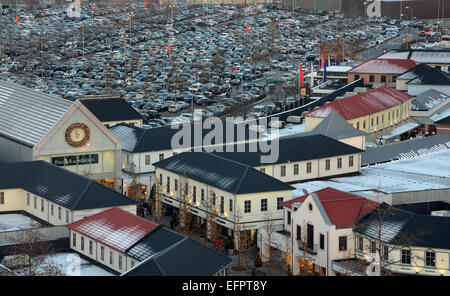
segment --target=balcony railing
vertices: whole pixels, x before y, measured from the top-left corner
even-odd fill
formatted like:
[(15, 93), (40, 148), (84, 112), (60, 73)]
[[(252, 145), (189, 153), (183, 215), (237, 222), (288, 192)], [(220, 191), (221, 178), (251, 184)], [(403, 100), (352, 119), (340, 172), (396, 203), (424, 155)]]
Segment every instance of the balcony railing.
[(298, 245), (298, 249), (301, 251), (304, 251), (309, 254), (314, 255), (318, 254), (317, 253), (318, 248), (318, 244), (309, 244), (306, 242), (304, 242), (299, 240), (297, 241)]

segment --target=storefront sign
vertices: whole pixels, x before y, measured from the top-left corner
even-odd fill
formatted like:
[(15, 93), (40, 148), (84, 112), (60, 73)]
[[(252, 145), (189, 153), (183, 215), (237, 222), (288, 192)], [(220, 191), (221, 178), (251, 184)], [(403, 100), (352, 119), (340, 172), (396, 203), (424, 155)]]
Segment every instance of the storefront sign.
[(57, 157), (52, 157), (51, 159), (51, 163), (57, 166), (64, 166), (79, 165), (90, 164), (94, 164), (98, 163), (99, 159), (99, 155), (97, 154), (86, 154), (84, 155), (76, 155)]

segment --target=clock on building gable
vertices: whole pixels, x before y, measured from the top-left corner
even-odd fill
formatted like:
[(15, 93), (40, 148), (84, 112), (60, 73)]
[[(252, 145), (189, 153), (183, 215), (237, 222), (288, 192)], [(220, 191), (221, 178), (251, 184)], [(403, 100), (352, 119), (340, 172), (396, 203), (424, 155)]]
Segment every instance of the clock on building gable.
[(80, 123), (74, 123), (69, 126), (66, 131), (65, 136), (66, 141), (70, 146), (75, 147), (81, 147), (85, 145), (89, 142), (90, 136), (90, 131), (86, 124)]

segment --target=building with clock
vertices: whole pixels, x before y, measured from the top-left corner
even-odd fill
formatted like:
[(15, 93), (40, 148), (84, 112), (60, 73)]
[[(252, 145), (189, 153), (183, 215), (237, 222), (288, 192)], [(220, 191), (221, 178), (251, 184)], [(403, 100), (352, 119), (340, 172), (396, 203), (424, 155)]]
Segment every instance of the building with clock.
[(43, 160), (76, 173), (80, 174), (121, 191), (121, 145), (119, 141), (97, 117), (80, 101), (71, 101), (55, 96), (36, 91), (16, 84), (0, 81), (0, 162), (15, 162), (20, 161)]

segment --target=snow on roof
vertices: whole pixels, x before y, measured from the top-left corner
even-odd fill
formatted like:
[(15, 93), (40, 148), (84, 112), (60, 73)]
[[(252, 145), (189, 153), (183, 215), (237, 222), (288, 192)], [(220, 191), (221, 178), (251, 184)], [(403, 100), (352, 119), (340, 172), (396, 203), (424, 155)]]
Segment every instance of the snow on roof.
[(344, 119), (349, 120), (385, 110), (401, 104), (408, 100), (410, 100), (413, 96), (390, 87), (386, 86), (382, 86), (371, 91), (356, 95), (332, 101), (332, 102), (324, 105), (305, 114), (305, 117), (318, 117), (323, 118), (328, 116), (333, 110), (339, 113)]
[(372, 59), (348, 71), (350, 73), (360, 73), (381, 74), (401, 74), (418, 65), (418, 62), (408, 59)]
[(97, 214), (67, 225), (68, 228), (74, 231), (78, 232), (91, 238), (120, 252), (125, 253), (126, 250), (158, 225), (119, 208), (112, 208)]
[(383, 135), (383, 138), (388, 139), (390, 139), (398, 136), (402, 134), (415, 128), (420, 125), (419, 123), (415, 122), (405, 122), (396, 127), (387, 135)]
[(449, 96), (443, 93), (433, 89), (430, 89), (418, 95), (414, 98), (412, 99), (411, 106), (411, 110), (429, 110), (443, 102), (445, 100), (449, 98)]
[(450, 150), (447, 151), (416, 157), (412, 159), (405, 158), (398, 161), (366, 167), (361, 169), (361, 174), (356, 176), (333, 178), (328, 180), (304, 182), (292, 185), (297, 189), (295, 192), (304, 191), (311, 192), (328, 187), (332, 187), (341, 190), (357, 194), (361, 191), (375, 191), (379, 188), (382, 194), (392, 194), (404, 192), (438, 189), (446, 189), (450, 188), (450, 157)]

